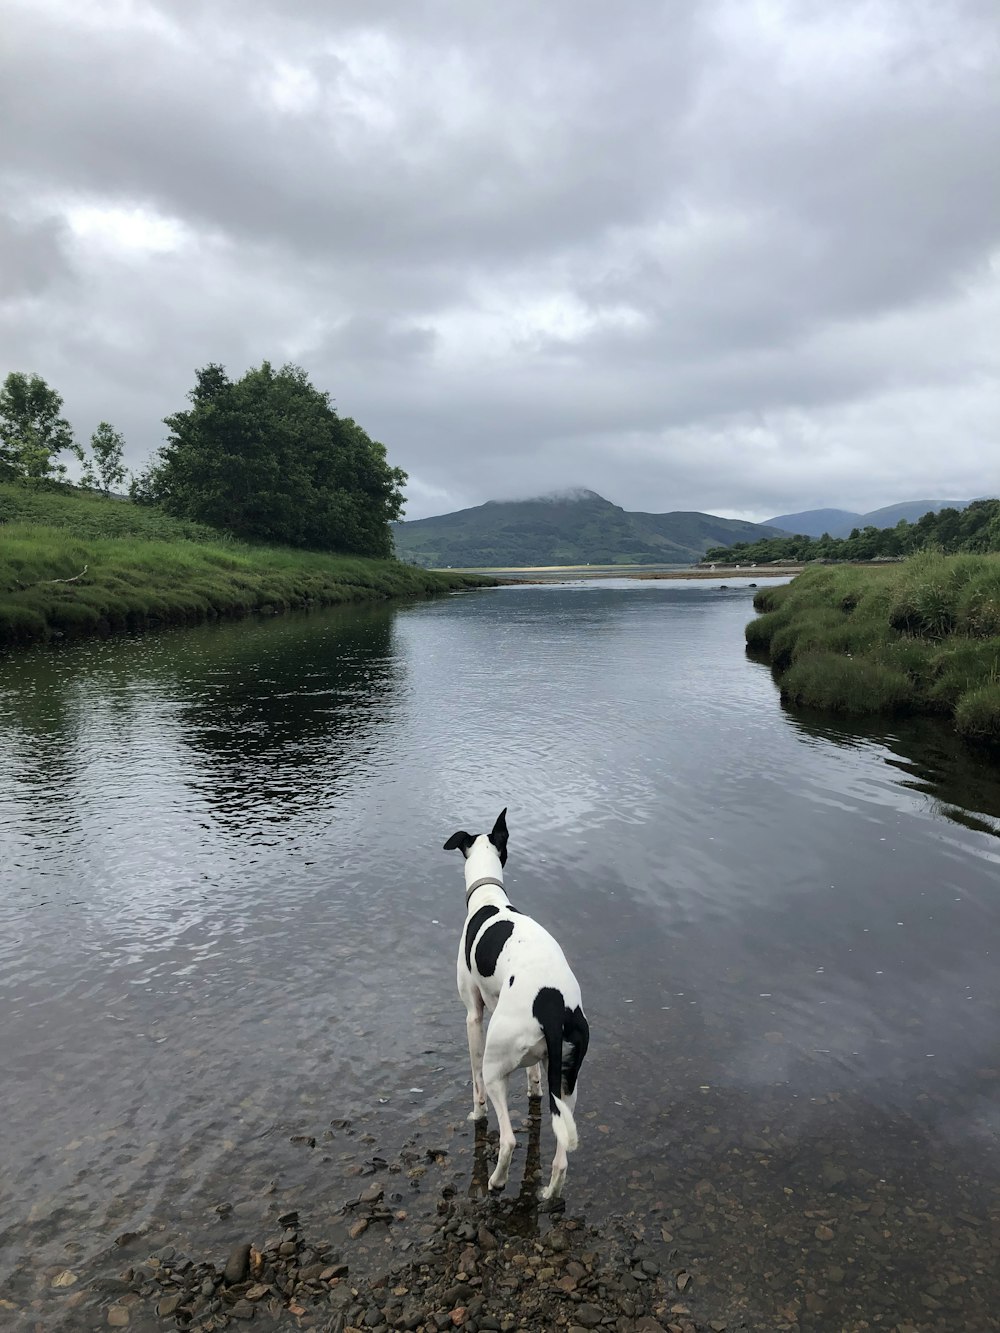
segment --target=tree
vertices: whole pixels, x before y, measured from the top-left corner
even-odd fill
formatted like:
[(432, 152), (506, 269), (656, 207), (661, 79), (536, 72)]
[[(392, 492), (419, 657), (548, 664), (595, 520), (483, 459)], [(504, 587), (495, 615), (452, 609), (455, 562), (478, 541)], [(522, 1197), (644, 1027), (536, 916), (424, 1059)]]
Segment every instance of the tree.
[(82, 482), (84, 486), (96, 488), (100, 486), (107, 495), (116, 486), (120, 486), (124, 481), (127, 473), (124, 464), (124, 437), (107, 422), (101, 421), (91, 437), (91, 456), (87, 456), (82, 448), (78, 448), (78, 456), (83, 466)]
[(267, 361), (234, 383), (221, 365), (211, 364), (196, 372), (196, 385), (189, 395), (193, 407), (165, 418), (171, 435), (152, 466), (133, 484), (135, 497), (161, 503), (169, 512), (226, 530), (243, 539), (385, 557), (393, 552), (389, 523), (402, 512), (405, 473), (388, 465), (384, 448), (351, 419), (339, 419), (327, 394), (314, 388), (301, 368), (289, 365), (276, 372)]
[(63, 403), (61, 396), (38, 375), (12, 371), (6, 378), (0, 391), (0, 477), (24, 477), (37, 479), (65, 474), (66, 466), (55, 461), (57, 454), (74, 448), (71, 426), (60, 414)]

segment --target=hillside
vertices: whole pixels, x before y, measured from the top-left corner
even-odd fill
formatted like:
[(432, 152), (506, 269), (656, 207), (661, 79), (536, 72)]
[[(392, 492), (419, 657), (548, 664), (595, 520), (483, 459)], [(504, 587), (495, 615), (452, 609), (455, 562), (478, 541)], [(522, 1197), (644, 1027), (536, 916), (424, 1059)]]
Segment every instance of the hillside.
[(937, 512), (946, 507), (961, 510), (968, 506), (969, 500), (920, 500), (896, 503), (864, 514), (838, 509), (827, 508), (780, 515), (767, 520), (767, 525), (779, 528), (788, 533), (818, 538), (826, 534), (835, 538), (846, 538), (853, 529), (871, 526), (878, 528), (894, 527), (901, 519), (914, 523), (927, 512)]
[(836, 537), (847, 536), (852, 529), (863, 522), (861, 514), (835, 508), (825, 508), (781, 515), (766, 520), (769, 524), (791, 534), (819, 537), (825, 533)]
[(495, 501), (449, 514), (392, 525), (399, 558), (430, 568), (475, 568), (591, 564), (696, 564), (709, 546), (781, 535), (771, 527), (694, 512), (656, 514), (628, 512), (590, 490), (574, 490), (522, 501)]

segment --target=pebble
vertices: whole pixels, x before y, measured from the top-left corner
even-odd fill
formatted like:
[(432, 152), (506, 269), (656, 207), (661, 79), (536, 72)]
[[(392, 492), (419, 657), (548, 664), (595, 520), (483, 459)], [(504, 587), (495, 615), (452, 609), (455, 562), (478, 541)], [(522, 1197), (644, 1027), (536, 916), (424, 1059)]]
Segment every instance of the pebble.
[(238, 1244), (233, 1248), (225, 1266), (223, 1274), (223, 1281), (228, 1285), (234, 1285), (243, 1281), (248, 1274), (251, 1247), (250, 1242)]
[(576, 1307), (574, 1314), (579, 1324), (588, 1329), (597, 1327), (602, 1321), (605, 1313), (599, 1308), (591, 1304), (583, 1303)]

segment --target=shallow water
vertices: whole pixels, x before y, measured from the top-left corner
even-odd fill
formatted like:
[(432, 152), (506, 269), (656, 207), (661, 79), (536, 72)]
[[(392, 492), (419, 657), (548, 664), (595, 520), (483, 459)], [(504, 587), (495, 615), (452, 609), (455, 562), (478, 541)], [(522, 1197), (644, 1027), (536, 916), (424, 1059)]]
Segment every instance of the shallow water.
[[(407, 1141), (448, 1147), (448, 1181), (475, 1191), (464, 1020), (453, 977), (463, 910), (461, 859), (440, 849), (455, 828), (486, 828), (505, 804), (512, 836), (506, 882), (513, 901), (554, 929), (581, 978), (594, 1041), (581, 1078), (581, 1150), (570, 1160), (569, 1206), (592, 1222), (616, 1219), (661, 1243), (667, 1263), (691, 1273), (690, 1307), (769, 1328), (995, 1328), (1000, 1288), (994, 1260), (1000, 1227), (1000, 1002), (998, 998), (1000, 782), (934, 725), (850, 729), (783, 712), (768, 669), (746, 659), (741, 629), (752, 610), (747, 587), (607, 580), (563, 586), (510, 587), (401, 608), (335, 612), (70, 646), (0, 662), (0, 1069), (0, 1290), (13, 1325), (54, 1327), (65, 1293), (50, 1288), (56, 1266), (87, 1276), (115, 1271), (114, 1236), (134, 1231), (217, 1256), (291, 1206), (333, 1235), (365, 1161), (392, 1158)], [(442, 1176), (406, 1184), (408, 1217), (395, 1238), (431, 1218)]]

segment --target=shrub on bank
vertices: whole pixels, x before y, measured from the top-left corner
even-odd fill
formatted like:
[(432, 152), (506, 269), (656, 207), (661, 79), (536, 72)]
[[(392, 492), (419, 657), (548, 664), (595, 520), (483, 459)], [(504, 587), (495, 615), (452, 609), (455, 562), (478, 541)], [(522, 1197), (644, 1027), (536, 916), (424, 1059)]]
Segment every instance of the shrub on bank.
[(761, 590), (753, 603), (762, 614), (746, 628), (748, 647), (768, 653), (784, 695), (792, 703), (845, 713), (941, 712), (954, 716), (956, 728), (966, 737), (1000, 746), (1000, 556), (921, 554), (905, 562), (880, 568), (849, 566), (812, 568), (783, 587)]
[(960, 735), (970, 740), (1000, 747), (1000, 684), (994, 681), (969, 691), (960, 698), (955, 708), (955, 726)]

